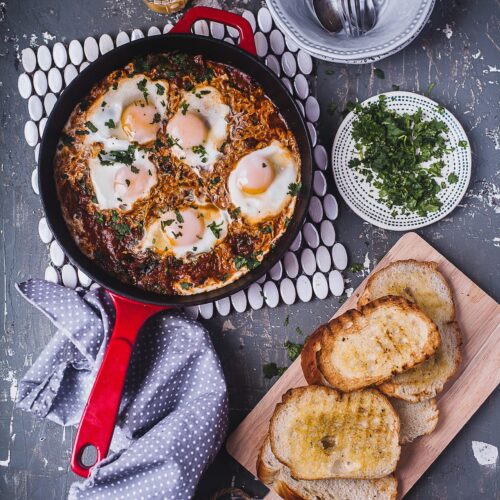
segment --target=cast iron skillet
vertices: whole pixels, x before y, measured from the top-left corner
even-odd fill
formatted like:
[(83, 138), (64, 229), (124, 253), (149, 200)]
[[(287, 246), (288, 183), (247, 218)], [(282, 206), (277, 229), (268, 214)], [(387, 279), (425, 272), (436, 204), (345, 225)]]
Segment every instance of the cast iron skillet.
[[(312, 179), (312, 159), (310, 142), (306, 126), (294, 100), (274, 73), (254, 57), (256, 53), (251, 26), (245, 19), (235, 14), (205, 7), (196, 7), (189, 10), (169, 34), (140, 39), (115, 49), (99, 58), (74, 79), (59, 98), (47, 122), (41, 144), (38, 169), (40, 194), (48, 223), (56, 239), (72, 262), (108, 291), (116, 308), (115, 325), (104, 358), (82, 417), (75, 440), (71, 462), (72, 470), (83, 477), (89, 477), (91, 465), (85, 465), (82, 460), (83, 451), (90, 446), (96, 448), (96, 462), (106, 457), (113, 432), (130, 355), (139, 329), (147, 318), (168, 307), (198, 305), (227, 297), (248, 286), (266, 273), (290, 247), (304, 220), (310, 196)], [(54, 173), (54, 158), (60, 134), (70, 114), (79, 101), (90, 92), (91, 88), (114, 70), (123, 67), (135, 57), (177, 50), (194, 55), (200, 54), (211, 60), (231, 65), (249, 75), (263, 87), (266, 93), (278, 108), (297, 140), (301, 158), (301, 177), (302, 187), (298, 197), (293, 218), (286, 231), (260, 265), (236, 281), (218, 289), (189, 296), (160, 295), (122, 282), (107, 273), (81, 252), (72, 237), (65, 223), (57, 195)], [(236, 28), (240, 35), (239, 47), (217, 40), (190, 34), (191, 26), (199, 19), (213, 20)]]

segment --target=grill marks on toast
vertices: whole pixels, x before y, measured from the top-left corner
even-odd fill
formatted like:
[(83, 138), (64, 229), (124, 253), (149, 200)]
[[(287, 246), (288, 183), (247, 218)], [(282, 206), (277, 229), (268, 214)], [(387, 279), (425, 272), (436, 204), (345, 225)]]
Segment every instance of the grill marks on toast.
[(282, 403), (278, 404), (271, 420), (270, 431), (271, 446), (274, 454), (281, 462), (289, 467), (293, 478), (309, 480), (331, 478), (358, 478), (370, 479), (383, 477), (393, 472), (399, 457), (399, 418), (387, 399), (377, 391), (373, 389), (342, 394), (331, 388), (316, 386), (309, 386), (290, 390), (283, 397)]
[(304, 346), (302, 357), (303, 370), (308, 383), (324, 383), (344, 391), (350, 391), (377, 384), (422, 362), (434, 353), (440, 342), (440, 336), (434, 323), (417, 307), (401, 297), (384, 297), (364, 305), (360, 311), (351, 310), (334, 319), (326, 326), (317, 330)]

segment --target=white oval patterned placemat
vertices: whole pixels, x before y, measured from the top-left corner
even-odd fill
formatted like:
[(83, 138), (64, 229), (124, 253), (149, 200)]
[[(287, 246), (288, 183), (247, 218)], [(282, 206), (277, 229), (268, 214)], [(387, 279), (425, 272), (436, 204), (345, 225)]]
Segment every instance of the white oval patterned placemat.
[[(328, 155), (326, 150), (317, 140), (316, 124), (320, 115), (320, 107), (310, 88), (310, 76), (313, 70), (313, 61), (307, 53), (302, 51), (276, 27), (268, 9), (264, 7), (256, 15), (247, 10), (242, 13), (254, 30), (258, 56), (275, 72), (295, 99), (306, 120), (313, 147), (315, 165), (313, 191), (306, 222), (285, 256), (265, 276), (245, 290), (217, 302), (186, 308), (189, 314), (207, 319), (217, 313), (225, 317), (233, 309), (240, 313), (250, 307), (256, 310), (264, 306), (275, 307), (281, 302), (290, 305), (297, 301), (308, 302), (315, 296), (321, 300), (331, 294), (339, 297), (344, 291), (344, 281), (341, 273), (347, 266), (347, 253), (343, 245), (337, 242), (333, 223), (339, 214), (336, 198), (328, 190)], [(73, 39), (67, 46), (57, 41), (50, 50), (45, 44), (35, 49), (27, 48), (22, 51), (22, 65), (25, 72), (19, 76), (18, 85), (20, 95), (27, 100), (30, 120), (25, 123), (24, 133), (27, 143), (34, 148), (36, 161), (38, 161), (39, 143), (47, 119), (60, 93), (88, 64), (113, 48), (145, 36), (153, 36), (169, 32), (173, 25), (169, 23), (162, 30), (155, 26), (150, 27), (146, 35), (140, 29), (133, 29), (130, 34), (121, 31), (114, 39), (105, 33), (98, 40), (88, 36), (83, 43)], [(39, 223), (40, 238), (48, 247), (51, 262), (45, 272), (45, 279), (71, 287), (95, 288), (99, 286), (67, 260), (58, 242), (54, 240), (46, 221), (43, 217)], [(210, 36), (234, 44), (239, 36), (237, 31), (214, 22), (202, 21), (196, 22), (192, 30), (199, 35)], [(31, 176), (33, 190), (38, 194), (36, 167)]]
[[(358, 173), (348, 166), (350, 160), (356, 156), (355, 142), (352, 136), (353, 121), (357, 118), (353, 112), (349, 113), (341, 124), (336, 134), (332, 150), (332, 165), (335, 182), (339, 192), (348, 205), (355, 213), (368, 222), (382, 228), (397, 231), (408, 231), (429, 225), (445, 217), (459, 204), (467, 189), (471, 174), (471, 150), (467, 136), (462, 126), (451, 113), (434, 101), (424, 96), (409, 92), (396, 91), (385, 93), (387, 108), (402, 113), (412, 114), (422, 109), (424, 120), (438, 119), (447, 125), (449, 131), (444, 134), (451, 151), (442, 158), (445, 164), (441, 177), (444, 182), (451, 173), (457, 175), (457, 182), (449, 184), (437, 194), (443, 206), (437, 211), (429, 213), (424, 217), (414, 213), (392, 215), (392, 210), (384, 204), (378, 201), (378, 191)], [(379, 101), (379, 94), (362, 102), (363, 106)]]

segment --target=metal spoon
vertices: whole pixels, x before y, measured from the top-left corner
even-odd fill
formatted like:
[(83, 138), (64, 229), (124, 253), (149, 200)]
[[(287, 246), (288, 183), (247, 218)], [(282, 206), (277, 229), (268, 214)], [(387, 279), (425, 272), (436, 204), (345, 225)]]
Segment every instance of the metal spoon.
[(321, 26), (326, 30), (332, 33), (336, 33), (340, 31), (344, 28), (341, 17), (337, 9), (337, 0), (312, 0), (312, 6), (315, 14)]

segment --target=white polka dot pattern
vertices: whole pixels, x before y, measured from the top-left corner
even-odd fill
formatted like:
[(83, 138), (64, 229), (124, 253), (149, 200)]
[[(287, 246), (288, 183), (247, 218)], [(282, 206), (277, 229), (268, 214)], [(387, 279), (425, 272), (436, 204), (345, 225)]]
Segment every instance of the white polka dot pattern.
[[(276, 281), (278, 290), (283, 279), (290, 278), (285, 287), (287, 302), (298, 289), (300, 276), (311, 275), (312, 261), (315, 269), (318, 249), (320, 224), (328, 220), (333, 221), (338, 216), (338, 206), (335, 198), (329, 191), (332, 185), (331, 173), (328, 168), (329, 160), (326, 150), (319, 142), (315, 122), (319, 119), (320, 109), (318, 103), (311, 90), (311, 78), (314, 68), (313, 60), (297, 47), (292, 40), (286, 38), (275, 24), (267, 9), (263, 7), (256, 13), (244, 9), (242, 15), (252, 24), (258, 55), (282, 80), (289, 93), (293, 96), (302, 115), (307, 117), (307, 127), (313, 146), (314, 170), (313, 196), (306, 225), (290, 247), (286, 265), (279, 263), (260, 283), (264, 285), (271, 280)], [(111, 37), (107, 34), (87, 38), (81, 41), (73, 40), (67, 45), (58, 42), (37, 54), (31, 49), (25, 49), (22, 53), (23, 72), (18, 81), (19, 92), (28, 104), (31, 119), (27, 121), (24, 131), (27, 143), (36, 148), (36, 157), (45, 122), (53, 107), (59, 94), (88, 64), (116, 46), (144, 37), (144, 32), (137, 28), (127, 33), (123, 31)], [(245, 297), (234, 301), (229, 299), (218, 305), (211, 304), (197, 308), (190, 308), (190, 315), (207, 319), (215, 314), (226, 315), (233, 311), (261, 304), (255, 294), (250, 301), (249, 290), (244, 290)], [(240, 36), (236, 30), (229, 29), (218, 23), (208, 23), (204, 21), (197, 24), (195, 31), (205, 36), (211, 36), (234, 44)], [(321, 240), (330, 253), (335, 242), (335, 229), (330, 221), (327, 226), (321, 224)], [(147, 31), (148, 36), (166, 33), (173, 27), (170, 23), (161, 28), (152, 25)], [(55, 252), (52, 264), (60, 275), (65, 259), (59, 252)], [(271, 290), (269, 299), (264, 301), (268, 307), (274, 307), (286, 299), (278, 292), (278, 300)], [(307, 247), (312, 248), (312, 256), (306, 255), (307, 269), (298, 264), (303, 251)], [(323, 266), (318, 272), (328, 275), (324, 250), (319, 250), (324, 256), (320, 260)], [(307, 301), (308, 294), (298, 294), (299, 300)], [(96, 284), (85, 282), (83, 286), (93, 288)], [(37, 191), (36, 174), (34, 170), (34, 190)], [(40, 113), (40, 101), (43, 101), (44, 111)], [(43, 233), (44, 240), (50, 238)]]
[[(181, 313), (164, 312), (152, 317), (143, 327), (133, 352), (125, 384), (120, 413), (108, 457), (96, 466), (91, 479), (71, 485), (69, 499), (152, 498), (184, 499), (192, 497), (199, 478), (222, 444), (227, 428), (227, 391), (221, 367), (207, 332), (201, 325)], [(40, 417), (46, 417), (62, 425), (75, 425), (78, 421), (107, 344), (114, 317), (114, 310), (108, 295), (101, 289), (80, 296), (77, 292), (42, 280), (32, 280), (18, 285), (19, 292), (48, 317), (59, 330), (19, 384), (19, 407)]]

